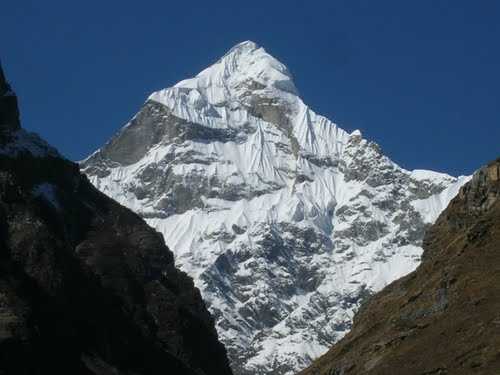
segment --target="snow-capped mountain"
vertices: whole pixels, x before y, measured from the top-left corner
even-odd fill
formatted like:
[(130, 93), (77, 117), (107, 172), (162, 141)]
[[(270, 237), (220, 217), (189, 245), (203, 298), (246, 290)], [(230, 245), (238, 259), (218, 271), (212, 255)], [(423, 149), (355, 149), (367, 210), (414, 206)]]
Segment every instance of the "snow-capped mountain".
[(235, 46), (217, 62), (194, 77), (152, 94), (136, 116), (103, 147), (83, 162), (82, 169), (100, 190), (137, 212), (164, 235), (167, 244), (175, 254), (177, 264), (193, 277), (216, 320), (218, 332), (228, 350), (235, 374), (292, 374), (323, 353), (350, 329), (353, 315), (363, 298), (413, 270), (419, 264), (423, 232), (437, 217), (467, 178), (420, 170), (408, 171), (398, 166), (382, 153), (378, 145), (363, 138), (359, 131), (348, 133), (326, 118), (313, 112), (301, 99), (287, 68), (254, 42), (244, 42)]

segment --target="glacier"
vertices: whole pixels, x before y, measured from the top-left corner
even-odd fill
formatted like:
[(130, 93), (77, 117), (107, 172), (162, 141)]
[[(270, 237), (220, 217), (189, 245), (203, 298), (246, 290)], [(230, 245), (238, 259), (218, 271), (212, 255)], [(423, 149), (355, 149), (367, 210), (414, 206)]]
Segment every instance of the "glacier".
[(288, 68), (255, 43), (248, 41), (234, 46), (217, 62), (193, 77), (151, 94), (139, 112), (111, 140), (81, 163), (81, 168), (98, 189), (139, 214), (163, 235), (167, 244), (174, 253), (178, 266), (193, 277), (215, 319), (220, 339), (226, 346), (235, 374), (292, 374), (305, 367), (349, 331), (353, 316), (363, 300), (398, 278), (414, 270), (420, 261), (423, 234), (469, 178), (422, 170), (408, 171), (391, 161), (376, 144), (364, 138), (359, 130), (347, 132), (328, 119), (315, 113), (302, 101)]

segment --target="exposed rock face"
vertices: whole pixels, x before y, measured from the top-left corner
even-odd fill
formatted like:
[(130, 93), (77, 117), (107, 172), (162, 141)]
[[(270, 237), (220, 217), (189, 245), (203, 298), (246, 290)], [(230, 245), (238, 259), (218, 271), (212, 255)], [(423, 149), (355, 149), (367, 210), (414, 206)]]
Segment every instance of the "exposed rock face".
[(152, 229), (138, 216), (96, 190), (80, 172), (77, 165), (64, 159), (39, 138), (20, 129), (15, 97), (0, 74), (0, 89), (3, 95), (0, 99), (0, 272), (0, 374), (161, 374), (212, 375), (231, 374), (224, 347), (218, 340), (212, 319), (190, 277), (175, 267), (172, 253), (165, 245), (161, 234)]
[(477, 171), (469, 183), (462, 187), (458, 196), (454, 199), (427, 233), (424, 242), (423, 261), (416, 271), (393, 283), (371, 298), (355, 317), (352, 331), (301, 375), (362, 374), (379, 375), (402, 374), (408, 375), (419, 374), (498, 374), (500, 367), (500, 182), (499, 177), (500, 163), (500, 159)]
[(107, 144), (82, 163), (82, 169), (99, 189), (139, 214), (164, 235), (167, 244), (174, 252), (177, 264), (194, 278), (216, 320), (219, 334), (228, 349), (234, 371), (239, 374), (293, 374), (323, 353), (349, 330), (352, 317), (362, 299), (414, 269), (419, 264), (423, 234), (466, 179), (423, 170), (406, 171), (387, 158), (376, 144), (367, 140), (357, 131), (350, 134), (329, 120), (313, 112), (300, 98), (288, 69), (254, 42), (244, 42), (234, 47), (216, 63), (194, 77), (152, 94), (136, 116)]

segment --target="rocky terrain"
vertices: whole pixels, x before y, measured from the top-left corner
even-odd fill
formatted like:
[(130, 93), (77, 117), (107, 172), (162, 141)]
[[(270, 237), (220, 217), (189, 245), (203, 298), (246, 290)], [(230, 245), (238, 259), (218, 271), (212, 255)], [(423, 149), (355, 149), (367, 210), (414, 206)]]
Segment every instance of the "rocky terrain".
[(152, 94), (134, 118), (105, 145), (80, 164), (82, 169), (97, 188), (136, 212), (164, 235), (167, 244), (174, 252), (177, 264), (194, 279), (215, 318), (219, 334), (228, 350), (233, 370), (238, 374), (292, 374), (305, 367), (349, 331), (353, 315), (363, 299), (414, 269), (420, 262), (423, 233), (467, 179), (423, 170), (408, 171), (393, 163), (375, 143), (365, 139), (359, 131), (347, 132), (328, 119), (315, 113), (301, 99), (288, 68), (253, 42), (243, 42), (234, 47), (218, 61), (194, 77)]
[(77, 165), (65, 159), (37, 136), (20, 128), (17, 100), (0, 69), (0, 232), (0, 374), (133, 374), (212, 375), (231, 374), (224, 347), (218, 340), (213, 321), (190, 277), (175, 268), (173, 255), (165, 245), (161, 234), (148, 226), (140, 217), (101, 193), (80, 173)]
[(416, 271), (391, 284), (369, 300), (355, 317), (352, 331), (301, 375), (400, 374), (454, 374), (498, 374), (500, 367), (500, 158), (476, 172), (471, 181), (464, 186), (425, 236), (422, 263)]

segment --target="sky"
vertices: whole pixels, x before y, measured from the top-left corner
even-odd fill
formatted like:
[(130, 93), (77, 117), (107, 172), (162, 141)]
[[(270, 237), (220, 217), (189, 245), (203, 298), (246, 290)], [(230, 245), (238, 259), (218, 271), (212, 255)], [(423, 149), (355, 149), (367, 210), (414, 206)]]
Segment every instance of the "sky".
[(348, 131), (360, 129), (365, 137), (378, 143), (386, 155), (406, 169), (431, 169), (455, 175), (467, 174), (500, 155), (500, 1), (425, 0), (413, 1), (388, 0), (272, 1), (126, 1), (20, 1), (4, 2), (0, 15), (0, 57), (7, 76), (19, 97), (24, 127), (41, 135), (71, 160), (81, 160), (101, 146), (137, 112), (149, 94), (192, 76), (213, 63), (235, 44), (245, 40), (255, 41), (288, 67), (304, 101), (316, 112), (326, 116)]

